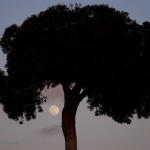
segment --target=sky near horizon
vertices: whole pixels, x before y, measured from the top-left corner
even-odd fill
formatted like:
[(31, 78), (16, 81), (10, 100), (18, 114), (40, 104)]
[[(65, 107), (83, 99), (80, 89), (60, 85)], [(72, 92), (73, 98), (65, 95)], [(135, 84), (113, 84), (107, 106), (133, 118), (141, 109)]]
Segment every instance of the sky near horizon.
[[(61, 111), (63, 107), (64, 100), (63, 99), (63, 92), (61, 87), (56, 87), (58, 88), (42, 91), (48, 98), (47, 102), (43, 106), (44, 112), (37, 114), (37, 119), (26, 122), (22, 125), (20, 125), (16, 122), (12, 120), (8, 119), (7, 115), (3, 112), (1, 104), (0, 107), (0, 150), (60, 150), (58, 149), (65, 150), (65, 144), (64, 139), (61, 128)], [(90, 112), (87, 108), (86, 99), (84, 99), (79, 106), (77, 113), (76, 120), (76, 125), (78, 145), (78, 150), (150, 150), (150, 119), (143, 119), (137, 120), (135, 116), (131, 125), (119, 124), (114, 121), (110, 118), (104, 116), (98, 117), (94, 116), (94, 112)], [(140, 24), (145, 21), (150, 21), (150, 0), (83, 0), (22, 0), (24, 1), (16, 0), (11, 1), (9, 0), (0, 0), (0, 38), (1, 38), (5, 28), (13, 24), (20, 25), (25, 19), (33, 14), (37, 14), (41, 11), (45, 10), (50, 6), (60, 3), (61, 4), (80, 3), (83, 5), (102, 4), (106, 4), (119, 10), (128, 12), (131, 19), (135, 20)], [(55, 116), (51, 116), (48, 111), (48, 110), (51, 105), (58, 105), (60, 109), (59, 115)], [(0, 69), (5, 70), (4, 66), (7, 61), (0, 48)]]

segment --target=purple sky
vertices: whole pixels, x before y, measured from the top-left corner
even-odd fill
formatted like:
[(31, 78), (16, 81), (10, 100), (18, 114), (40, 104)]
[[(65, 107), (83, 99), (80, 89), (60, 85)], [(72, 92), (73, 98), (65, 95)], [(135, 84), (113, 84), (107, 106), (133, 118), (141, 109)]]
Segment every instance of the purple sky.
[[(2, 110), (0, 105), (0, 150), (60, 150), (58, 149), (65, 150), (64, 138), (61, 129), (61, 111), (63, 107), (63, 93), (61, 87), (56, 87), (58, 88), (47, 91), (42, 91), (48, 98), (47, 103), (43, 104), (44, 112), (37, 115), (37, 119), (33, 120), (29, 122), (25, 122), (22, 126), (12, 120), (8, 119), (6, 114)], [(115, 122), (111, 119), (105, 116), (99, 117), (94, 117), (94, 112), (90, 112), (87, 108), (86, 99), (84, 99), (79, 106), (76, 118), (76, 125), (78, 141), (78, 150), (150, 150), (150, 119), (146, 120), (145, 119), (137, 120), (135, 116), (131, 125), (119, 124)], [(83, 5), (90, 4), (100, 4), (104, 3), (119, 10), (123, 10), (129, 12), (131, 18), (136, 20), (140, 24), (145, 21), (150, 21), (150, 10), (149, 8), (150, 4), (149, 0), (86, 0), (80, 0), (76, 1), (70, 0), (24, 0), (25, 1), (17, 0), (0, 0), (0, 37), (1, 37), (6, 27), (14, 23), (19, 25), (28, 17), (32, 14), (36, 14), (46, 9), (50, 6), (59, 3), (63, 4), (76, 3), (82, 3)], [(60, 114), (56, 116), (51, 116), (48, 111), (48, 110), (51, 105), (58, 105), (60, 108)], [(0, 49), (0, 66), (4, 71), (5, 58)]]

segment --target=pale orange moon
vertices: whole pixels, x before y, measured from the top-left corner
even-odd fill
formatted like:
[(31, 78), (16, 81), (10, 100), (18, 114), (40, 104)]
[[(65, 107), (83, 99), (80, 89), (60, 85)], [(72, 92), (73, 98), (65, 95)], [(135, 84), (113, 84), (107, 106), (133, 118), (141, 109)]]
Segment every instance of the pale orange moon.
[(55, 115), (54, 116), (59, 114), (59, 110), (58, 106), (54, 105), (53, 105), (49, 108), (49, 112), (51, 115)]

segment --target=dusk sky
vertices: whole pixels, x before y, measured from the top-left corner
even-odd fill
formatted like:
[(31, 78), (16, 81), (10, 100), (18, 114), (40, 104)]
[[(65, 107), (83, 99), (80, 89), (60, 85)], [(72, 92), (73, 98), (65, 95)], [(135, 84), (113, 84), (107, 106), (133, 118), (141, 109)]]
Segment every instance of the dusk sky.
[[(1, 104), (0, 107), (0, 150), (65, 150), (65, 143), (63, 135), (61, 128), (61, 113), (63, 106), (64, 101), (63, 98), (63, 92), (61, 87), (56, 87), (58, 88), (47, 90), (43, 90), (43, 94), (48, 97), (47, 102), (41, 106), (43, 106), (44, 112), (40, 113), (37, 113), (37, 118), (28, 122), (26, 120), (23, 125), (18, 124), (18, 122), (8, 119), (7, 115), (3, 112)], [(98, 117), (94, 116), (94, 112), (90, 112), (87, 108), (88, 104), (86, 102), (85, 98), (80, 104), (77, 112), (76, 121), (76, 125), (78, 145), (78, 150), (150, 150), (150, 119), (136, 119), (136, 115), (130, 125), (124, 124), (120, 124), (105, 116)], [(83, 0), (75, 0), (77, 1), (69, 0), (26, 0), (22, 1), (18, 0), (0, 0), (0, 38), (1, 38), (5, 28), (13, 24), (20, 25), (25, 19), (33, 14), (37, 14), (41, 11), (45, 10), (50, 6), (60, 3), (60, 4), (81, 3), (84, 7), (84, 5), (101, 4), (106, 4), (119, 10), (128, 12), (131, 19), (135, 20), (140, 24), (145, 21), (150, 21), (150, 1), (148, 0)], [(48, 110), (51, 105), (58, 105), (60, 109), (59, 115), (55, 116), (51, 116), (48, 111)], [(0, 69), (5, 70), (4, 66), (7, 61), (0, 48)]]

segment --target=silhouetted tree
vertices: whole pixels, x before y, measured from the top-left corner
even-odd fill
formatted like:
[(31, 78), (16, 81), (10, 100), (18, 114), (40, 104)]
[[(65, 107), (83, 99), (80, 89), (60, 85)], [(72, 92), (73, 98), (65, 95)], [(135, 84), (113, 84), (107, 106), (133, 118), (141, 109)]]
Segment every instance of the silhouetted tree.
[(95, 111), (96, 116), (106, 115), (112, 118), (119, 123), (130, 123), (135, 113), (139, 118), (143, 117), (148, 118), (150, 115), (150, 81), (149, 77), (150, 71), (150, 65), (146, 64), (149, 60), (149, 39), (150, 27), (149, 23), (144, 23), (143, 25), (139, 25), (128, 17), (128, 13), (118, 11), (105, 5), (97, 5), (81, 7), (77, 5), (69, 8), (63, 4), (51, 7), (37, 15), (33, 15), (25, 20), (21, 26), (12, 25), (6, 29), (0, 43), (3, 51), (7, 56), (7, 63), (6, 65), (8, 74), (7, 78), (8, 84), (6, 89), (8, 93), (1, 101), (4, 107), (4, 111), (8, 114), (9, 118), (16, 120), (21, 118), (20, 123), (22, 123), (25, 117), (28, 120), (36, 117), (36, 109), (42, 112), (41, 104), (46, 100), (41, 94), (42, 89), (46, 86), (54, 87), (61, 85), (63, 89), (65, 102), (62, 114), (62, 127), (65, 139), (66, 150), (77, 150), (75, 123), (75, 116), (79, 103), (87, 96), (88, 108)]

